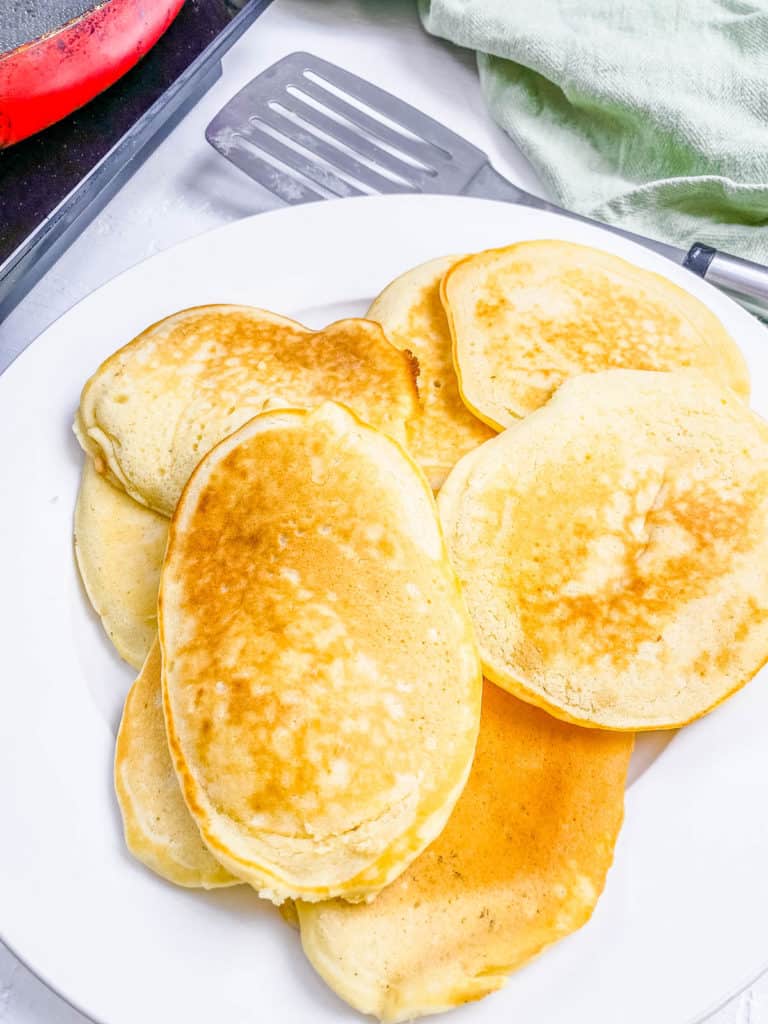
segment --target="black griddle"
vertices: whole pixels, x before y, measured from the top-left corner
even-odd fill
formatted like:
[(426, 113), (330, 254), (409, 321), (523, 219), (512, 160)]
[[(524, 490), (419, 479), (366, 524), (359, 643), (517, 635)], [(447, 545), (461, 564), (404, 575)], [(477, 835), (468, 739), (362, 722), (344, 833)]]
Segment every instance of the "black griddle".
[[(147, 55), (120, 80), (86, 106), (41, 133), (0, 152), (0, 322), (152, 150), (221, 74), (221, 57), (246, 28), (264, 11), (272, 0), (187, 0), (171, 26)], [(73, 17), (96, 5), (90, 0), (56, 0), (52, 6), (33, 0), (0, 0), (0, 21), (8, 8), (25, 8), (25, 30), (71, 12)], [(23, 20), (20, 9), (14, 22), (3, 26), (0, 40), (16, 38)]]
[(52, 31), (64, 24), (99, 6), (100, 0), (0, 0), (0, 54), (13, 49)]

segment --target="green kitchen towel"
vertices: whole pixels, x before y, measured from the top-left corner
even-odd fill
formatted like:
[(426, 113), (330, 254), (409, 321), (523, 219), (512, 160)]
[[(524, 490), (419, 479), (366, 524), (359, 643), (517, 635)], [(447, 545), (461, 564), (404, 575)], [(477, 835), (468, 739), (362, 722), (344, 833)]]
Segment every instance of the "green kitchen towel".
[(477, 51), (480, 77), (492, 114), (529, 159), (562, 206), (684, 246), (699, 241), (768, 263), (768, 0), (419, 0), (423, 23), (430, 32)]

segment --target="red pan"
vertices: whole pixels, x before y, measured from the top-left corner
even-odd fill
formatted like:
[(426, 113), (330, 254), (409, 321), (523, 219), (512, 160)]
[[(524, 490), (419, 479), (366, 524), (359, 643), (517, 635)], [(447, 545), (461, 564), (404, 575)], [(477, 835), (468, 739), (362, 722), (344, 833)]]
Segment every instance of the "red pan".
[(0, 148), (13, 144), (59, 120), (86, 103), (121, 77), (153, 46), (177, 14), (185, 0), (35, 0), (31, 3), (18, 0), (0, 0)]

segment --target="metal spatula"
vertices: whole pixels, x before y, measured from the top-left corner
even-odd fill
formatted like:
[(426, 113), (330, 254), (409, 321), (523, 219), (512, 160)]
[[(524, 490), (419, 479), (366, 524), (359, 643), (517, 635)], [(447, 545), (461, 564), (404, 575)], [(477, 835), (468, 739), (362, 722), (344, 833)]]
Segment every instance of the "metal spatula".
[[(288, 204), (297, 204), (326, 198), (388, 193), (430, 193), (457, 194), (502, 200), (550, 211), (578, 220), (597, 223), (551, 204), (518, 188), (493, 169), (486, 154), (438, 122), (398, 98), (359, 77), (313, 55), (299, 52), (285, 57), (253, 79), (213, 118), (206, 131), (207, 141), (248, 175)], [(762, 314), (768, 313), (768, 268), (697, 243), (687, 251), (603, 224), (603, 228), (639, 243), (688, 268)]]

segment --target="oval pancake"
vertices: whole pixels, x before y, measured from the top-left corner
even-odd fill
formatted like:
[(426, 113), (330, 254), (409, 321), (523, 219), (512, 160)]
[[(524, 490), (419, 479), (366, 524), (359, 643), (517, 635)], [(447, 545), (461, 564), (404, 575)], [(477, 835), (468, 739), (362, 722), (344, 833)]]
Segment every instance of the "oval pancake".
[(277, 903), (287, 898), (367, 897), (385, 886), (439, 833), (467, 779), (479, 723), (481, 675), (471, 622), (447, 556), (428, 482), (400, 447), (337, 404), (327, 403), (311, 413), (294, 410), (263, 413), (220, 444), (200, 463), (184, 493), (172, 522), (159, 599), (165, 716), (171, 752), (185, 798), (207, 845), (228, 869)]
[(613, 370), (571, 379), (545, 406), (464, 458), (454, 469), (437, 498), (446, 537), (476, 628), (486, 675), (515, 694), (569, 721), (605, 728), (635, 730), (674, 728), (704, 714), (749, 680), (768, 658), (768, 425), (732, 394), (695, 372), (664, 373)]
[(305, 954), (331, 988), (358, 1010), (391, 1023), (445, 1010), (500, 989), (510, 972), (587, 921), (603, 888), (623, 816), (624, 783), (632, 746), (632, 736), (587, 730), (563, 723), (486, 683), (478, 745), (470, 778), (443, 832), (424, 853), (371, 903), (354, 905), (338, 900), (315, 904), (296, 903)]
[(162, 705), (160, 645), (155, 640), (140, 673), (128, 694), (117, 739), (114, 770), (115, 789), (122, 817), (126, 844), (135, 857), (157, 874), (180, 886), (211, 888), (238, 884), (238, 880), (218, 863), (202, 842), (199, 832), (183, 800), (168, 749)]
[(649, 370), (698, 369), (719, 383), (727, 385), (746, 398), (749, 394), (748, 370), (739, 349), (718, 319), (704, 304), (666, 279), (600, 250), (562, 240), (528, 241), (467, 257), (453, 266), (443, 279), (441, 295), (448, 317), (454, 345), (453, 354), (463, 400), (476, 415), (496, 429), (503, 429), (542, 405), (565, 380), (578, 374), (614, 368)]
[(289, 319), (249, 306), (213, 305), (184, 310), (153, 325), (106, 360), (84, 386), (74, 430), (83, 448), (97, 460), (97, 468), (137, 501), (165, 515), (171, 515), (183, 487), (197, 463), (211, 447), (268, 406), (310, 408), (329, 398), (347, 403), (365, 421), (404, 442), (407, 422), (419, 410), (414, 359), (389, 343), (379, 325), (362, 319), (342, 320), (316, 333)]
[(92, 458), (87, 457), (84, 464), (74, 519), (74, 546), (77, 564), (90, 603), (101, 619), (104, 629), (120, 656), (137, 670), (141, 668), (157, 631), (156, 609), (160, 570), (165, 549), (169, 523), (168, 519), (139, 504), (96, 472)]
[(494, 435), (494, 431), (470, 412), (461, 399), (452, 357), (452, 341), (447, 319), (440, 298), (440, 284), (444, 275), (460, 257), (449, 256), (432, 260), (409, 270), (389, 284), (373, 302), (365, 316), (381, 324), (389, 340), (400, 349), (410, 351), (417, 359), (420, 371), (418, 381), (420, 410), (411, 423), (409, 448), (427, 476), (434, 490), (438, 490), (451, 468), (463, 455)]

